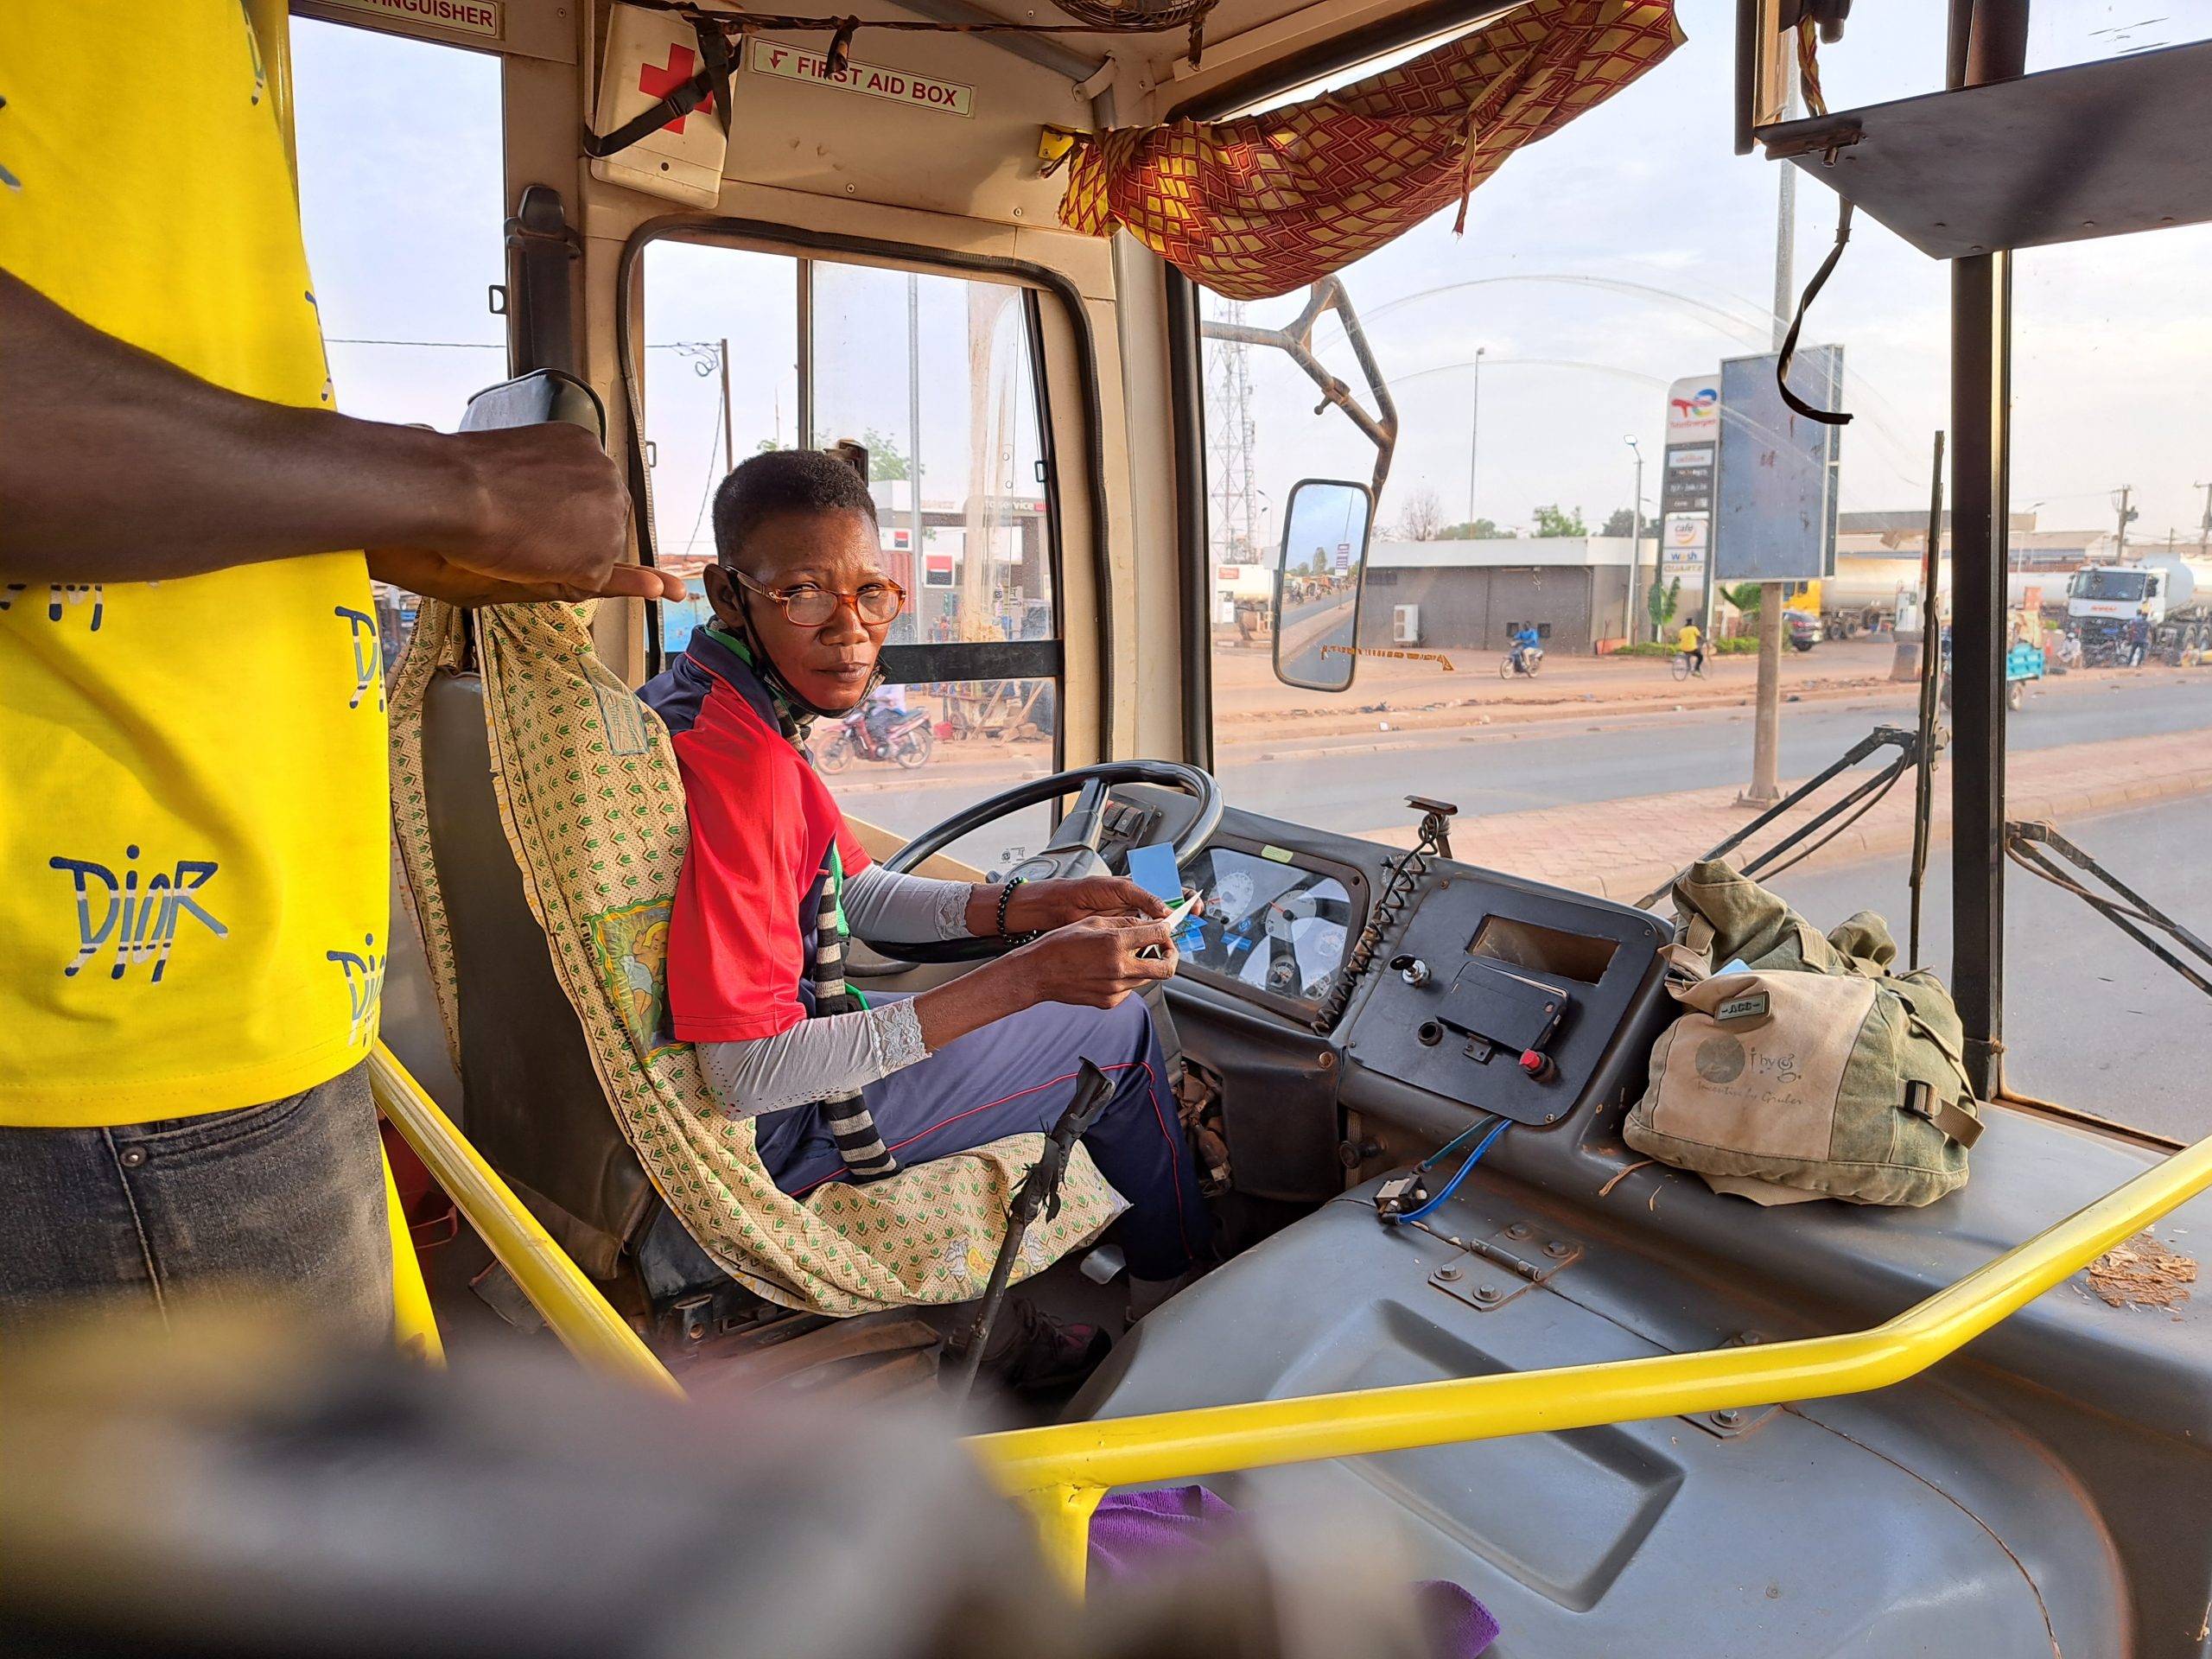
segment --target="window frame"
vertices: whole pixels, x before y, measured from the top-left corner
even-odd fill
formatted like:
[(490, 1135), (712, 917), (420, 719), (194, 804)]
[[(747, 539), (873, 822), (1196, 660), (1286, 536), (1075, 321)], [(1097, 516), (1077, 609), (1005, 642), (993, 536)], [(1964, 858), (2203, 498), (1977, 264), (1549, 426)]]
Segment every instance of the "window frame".
[[(887, 646), (882, 656), (888, 683), (920, 683), (957, 680), (1051, 678), (1062, 711), (1067, 674), (1066, 535), (1062, 508), (1065, 488), (1043, 325), (1043, 299), (1056, 301), (1074, 349), (1084, 452), (1081, 463), (1090, 522), (1098, 698), (1097, 753), (1113, 756), (1113, 588), (1100, 375), (1095, 336), (1081, 290), (1067, 275), (1030, 261), (809, 230), (767, 221), (713, 214), (678, 214), (647, 220), (627, 238), (617, 273), (616, 345), (627, 471), (641, 563), (657, 563), (644, 440), (641, 341), (636, 338), (642, 311), (641, 271), (645, 249), (667, 239), (791, 257), (804, 267), (817, 260), (969, 279), (995, 279), (1022, 289), (1037, 402), (1040, 454), (1046, 462), (1046, 538), (1052, 573), (1054, 637), (1047, 640), (979, 641)], [(664, 666), (657, 603), (647, 603), (647, 675)], [(810, 412), (811, 330), (802, 329), (802, 409)], [(1055, 766), (1064, 766), (1067, 735), (1065, 718), (1055, 718)], [(811, 310), (811, 270), (803, 272), (803, 311)]]

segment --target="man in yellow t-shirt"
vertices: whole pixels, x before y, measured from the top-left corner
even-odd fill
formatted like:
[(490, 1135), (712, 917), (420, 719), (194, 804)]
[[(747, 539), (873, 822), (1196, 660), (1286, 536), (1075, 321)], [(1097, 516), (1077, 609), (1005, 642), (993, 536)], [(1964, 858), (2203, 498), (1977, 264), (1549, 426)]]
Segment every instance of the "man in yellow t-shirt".
[(461, 603), (667, 593), (658, 574), (622, 565), (627, 503), (615, 467), (586, 433), (568, 426), (453, 436), (351, 420), (334, 413), (270, 77), (238, 0), (14, 0), (0, 36), (0, 1316), (100, 1295), (166, 1308), (179, 1296), (286, 1293), (328, 1329), (365, 1337), (389, 1331), (389, 1259), (374, 1116), (359, 1067), (373, 1039), (391, 920), (384, 718), (371, 575)]
[(1686, 621), (1678, 636), (1677, 651), (1689, 658), (1692, 671), (1701, 676), (1705, 662), (1705, 652), (1697, 617), (1694, 614)]

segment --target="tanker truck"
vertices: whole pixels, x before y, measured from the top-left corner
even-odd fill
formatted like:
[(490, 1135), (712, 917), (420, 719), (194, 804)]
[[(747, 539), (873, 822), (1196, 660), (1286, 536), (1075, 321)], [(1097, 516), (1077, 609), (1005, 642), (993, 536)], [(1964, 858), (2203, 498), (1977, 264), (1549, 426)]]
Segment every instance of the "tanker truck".
[(2081, 643), (2085, 661), (2111, 660), (2117, 657), (2129, 622), (2139, 614), (2151, 622), (2150, 655), (2177, 662), (2183, 652), (2201, 651), (2212, 639), (2212, 563), (2157, 554), (2137, 563), (2086, 565), (2073, 574), (2068, 586), (2068, 628)]
[[(1819, 607), (1824, 638), (1844, 640), (1896, 626), (1900, 611), (1910, 618), (1916, 614), (1922, 574), (1919, 556), (1840, 554), (1835, 574), (1819, 583)], [(2007, 578), (2007, 604), (2013, 609), (2024, 608), (2032, 595), (2042, 610), (2056, 613), (2063, 601), (2066, 576), (2063, 572), (2013, 570)], [(1939, 562), (1937, 578), (1940, 611), (1948, 613), (1953, 562), (1947, 552)]]

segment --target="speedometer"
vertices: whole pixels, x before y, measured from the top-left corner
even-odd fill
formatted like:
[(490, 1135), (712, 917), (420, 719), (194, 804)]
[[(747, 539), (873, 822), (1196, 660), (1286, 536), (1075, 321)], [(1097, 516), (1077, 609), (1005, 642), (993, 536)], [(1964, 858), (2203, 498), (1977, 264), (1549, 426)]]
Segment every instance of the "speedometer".
[(1221, 876), (1214, 895), (1214, 903), (1219, 906), (1218, 920), (1224, 923), (1234, 922), (1248, 912), (1253, 906), (1255, 889), (1251, 874), (1243, 870), (1232, 870)]

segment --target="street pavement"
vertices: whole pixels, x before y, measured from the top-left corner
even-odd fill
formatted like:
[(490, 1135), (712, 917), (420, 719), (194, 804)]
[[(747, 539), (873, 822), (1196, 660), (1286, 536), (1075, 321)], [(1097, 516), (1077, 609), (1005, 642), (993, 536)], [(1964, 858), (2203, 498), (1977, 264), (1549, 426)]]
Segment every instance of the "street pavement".
[[(1241, 746), (1217, 757), (1217, 773), (1239, 807), (1357, 835), (1400, 822), (1409, 791), (1452, 799), (1467, 817), (1749, 783), (1752, 734), (1751, 710), (1729, 709), (1653, 714), (1594, 715), (1590, 720), (1396, 734), (1377, 731), (1372, 741), (1337, 738)], [(2026, 709), (2008, 720), (2008, 750), (2024, 752), (2118, 738), (2204, 729), (2212, 749), (2212, 684), (2145, 673), (2095, 688), (2031, 696)], [(1829, 765), (1877, 725), (1910, 724), (1911, 710), (1890, 698), (1785, 704), (1781, 712), (1780, 776), (1802, 779)]]
[[(1466, 817), (1747, 784), (1751, 760), (1751, 711), (1732, 708), (1653, 713), (1593, 712), (1588, 719), (1278, 741), (1262, 739), (1223, 747), (1215, 768), (1233, 805), (1343, 833), (1367, 834), (1410, 822), (1403, 798), (1415, 792), (1454, 800)], [(2212, 682), (2148, 671), (2096, 684), (2031, 694), (2026, 709), (2008, 720), (2008, 748), (2016, 753), (2202, 730), (2212, 753)], [(932, 784), (933, 767), (910, 773), (862, 768), (831, 781), (855, 815), (906, 836), (930, 827), (962, 806), (1049, 766), (1049, 749), (1036, 744), (995, 753), (999, 764)], [(1781, 712), (1781, 774), (1785, 779), (1807, 778), (1832, 762), (1878, 724), (1910, 724), (1912, 711), (1892, 697), (1786, 703)], [(964, 855), (990, 868), (1008, 849), (1041, 845), (1041, 810)]]

